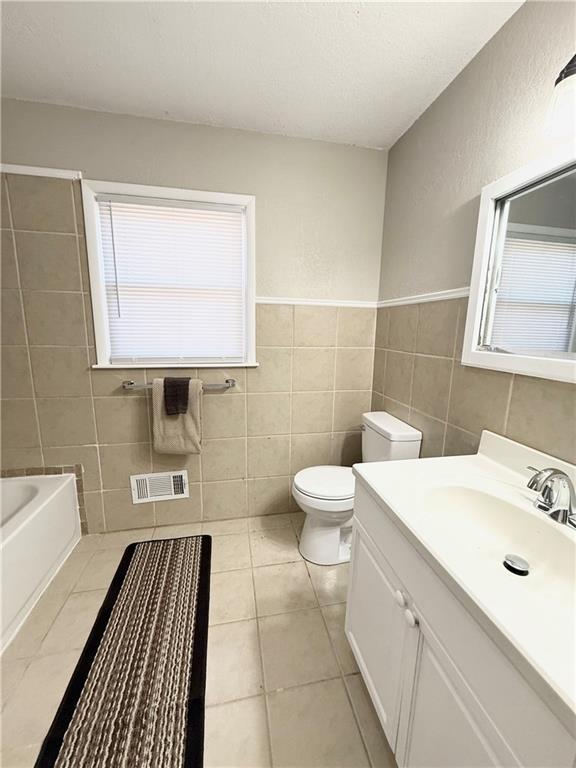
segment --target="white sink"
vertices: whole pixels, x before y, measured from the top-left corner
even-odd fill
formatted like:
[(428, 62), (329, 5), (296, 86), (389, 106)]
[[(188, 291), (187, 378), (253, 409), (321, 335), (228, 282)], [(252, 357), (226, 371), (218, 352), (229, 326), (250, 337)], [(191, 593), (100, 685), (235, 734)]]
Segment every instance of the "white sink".
[[(383, 507), (410, 538), (416, 547), (460, 599), (465, 599), (468, 608), (475, 607), (484, 627), (487, 620), (497, 636), (503, 636), (566, 704), (576, 709), (576, 529), (558, 523), (534, 507), (535, 492), (528, 489), (526, 484), (530, 476), (527, 466), (558, 467), (576, 479), (575, 469), (572, 465), (484, 431), (478, 455), (355, 465), (355, 472), (383, 503)], [(504, 567), (503, 559), (510, 554), (518, 555), (529, 563), (529, 575), (516, 575)]]

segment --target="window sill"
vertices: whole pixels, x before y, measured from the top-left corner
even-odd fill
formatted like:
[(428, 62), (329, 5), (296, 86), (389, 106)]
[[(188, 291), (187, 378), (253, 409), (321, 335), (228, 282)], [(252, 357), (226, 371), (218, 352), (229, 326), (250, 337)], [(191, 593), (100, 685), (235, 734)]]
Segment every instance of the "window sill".
[(196, 364), (192, 363), (180, 364), (172, 364), (168, 363), (162, 364), (150, 364), (146, 365), (138, 364), (124, 364), (120, 365), (108, 364), (94, 364), (90, 367), (94, 370), (125, 370), (132, 369), (136, 370), (171, 369), (221, 369), (227, 370), (233, 368), (255, 368), (259, 367), (259, 363), (255, 362), (249, 363), (218, 363), (212, 364), (202, 363)]

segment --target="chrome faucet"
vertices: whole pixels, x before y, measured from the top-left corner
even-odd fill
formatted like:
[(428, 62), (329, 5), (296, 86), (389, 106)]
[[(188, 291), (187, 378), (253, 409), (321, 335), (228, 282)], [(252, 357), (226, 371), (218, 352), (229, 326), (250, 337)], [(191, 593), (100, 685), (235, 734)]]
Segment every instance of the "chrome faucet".
[(535, 506), (557, 522), (576, 528), (576, 493), (571, 478), (563, 471), (554, 467), (538, 470), (533, 467), (527, 467), (535, 473), (527, 483), (528, 488), (537, 491), (538, 495), (534, 502)]

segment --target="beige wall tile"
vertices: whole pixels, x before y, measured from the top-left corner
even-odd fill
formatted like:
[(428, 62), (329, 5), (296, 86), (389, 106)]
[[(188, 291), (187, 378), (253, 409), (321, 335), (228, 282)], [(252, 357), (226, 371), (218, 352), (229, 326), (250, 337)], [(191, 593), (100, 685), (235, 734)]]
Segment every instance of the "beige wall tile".
[(85, 491), (94, 491), (99, 490), (101, 486), (101, 482), (98, 450), (96, 446), (67, 446), (65, 447), (46, 447), (43, 452), (46, 465), (49, 466), (82, 464), (83, 468), (83, 483)]
[(377, 309), (375, 340), (375, 346), (378, 348), (388, 348), (389, 330), (389, 324), (390, 316), (388, 307), (382, 307)]
[(336, 333), (338, 308), (334, 307), (296, 305), (294, 309), (294, 347), (327, 347), (336, 345)]
[(252, 478), (248, 479), (248, 512), (250, 516), (255, 516), (270, 515), (287, 512), (290, 508), (290, 477), (266, 477), (264, 478)]
[(408, 406), (393, 399), (384, 396), (382, 403), (382, 410), (407, 423), (409, 422), (409, 418), (410, 410)]
[(32, 397), (33, 393), (32, 388), (32, 381), (28, 356), (28, 349), (24, 346), (2, 346), (1, 353), (1, 396), (4, 398), (21, 398)]
[(374, 347), (376, 320), (376, 310), (372, 309), (341, 307), (338, 310), (337, 341), (337, 346), (342, 347)]
[(30, 352), (35, 390), (38, 397), (63, 396), (87, 396), (91, 394), (87, 349), (79, 347), (31, 347)]
[(202, 462), (202, 477), (203, 481), (227, 480), (245, 477), (246, 469), (246, 439), (238, 438), (236, 439), (219, 439), (203, 441)]
[(95, 347), (95, 336), (92, 305), (90, 294), (84, 292), (83, 297), (83, 302), (87, 341), (89, 347)]
[(130, 475), (151, 472), (151, 455), (150, 445), (146, 443), (136, 443), (138, 444), (104, 445), (100, 446), (100, 459), (102, 475), (102, 485), (104, 489), (130, 489)]
[(202, 508), (201, 503), (201, 483), (189, 483), (189, 498), (161, 501), (154, 502), (156, 525), (160, 526), (165, 525), (174, 525), (192, 523), (199, 521), (201, 517)]
[(146, 390), (143, 389), (130, 391), (122, 389), (122, 382), (126, 380), (134, 381), (137, 384), (144, 384), (146, 380), (145, 370), (131, 369), (117, 369), (111, 370), (101, 369), (91, 370), (92, 389), (94, 396), (115, 396), (146, 397)]
[(549, 453), (572, 463), (576, 462), (576, 388), (573, 384), (517, 375), (514, 379), (506, 435), (512, 439)]
[(1, 401), (2, 419), (2, 448), (27, 448), (39, 446), (38, 430), (34, 405), (32, 399), (22, 399), (20, 400), (5, 400)]
[(247, 442), (248, 450), (248, 477), (261, 477), (284, 476), (289, 475), (289, 458), (290, 436), (270, 436), (268, 437), (250, 437)]
[(310, 466), (323, 465), (328, 465), (332, 463), (332, 443), (330, 434), (310, 434), (308, 435), (293, 435), (292, 438), (290, 470), (291, 474), (295, 474), (302, 469)]
[(448, 359), (415, 355), (412, 394), (412, 406), (418, 410), (439, 419), (445, 420), (447, 411), (451, 376), (453, 361)]
[(208, 483), (202, 483), (203, 507), (203, 520), (216, 520), (240, 517), (246, 517), (248, 513), (246, 479)]
[(260, 436), (280, 434), (288, 434), (290, 430), (290, 394), (285, 393), (277, 394), (247, 394), (247, 431), (249, 436)]
[(221, 394), (228, 396), (232, 396), (236, 394), (243, 394), (246, 390), (246, 369), (236, 368), (215, 368), (213, 369), (199, 369), (197, 372), (197, 377), (207, 384), (220, 384), (225, 382), (225, 380), (231, 378), (235, 380), (235, 386)]
[(386, 361), (386, 370), (384, 395), (388, 397), (407, 404), (410, 404), (412, 378), (414, 359), (413, 355), (398, 352), (388, 351)]
[(59, 446), (95, 444), (96, 436), (91, 398), (82, 398), (60, 398), (38, 399), (37, 403), (42, 441), (43, 446)]
[(8, 174), (7, 178), (13, 225), (15, 229), (31, 230), (46, 232), (75, 232), (75, 226), (72, 197), (72, 184), (69, 180), (23, 175), (16, 175)]
[(360, 429), (362, 422), (362, 414), (369, 411), (371, 406), (371, 391), (352, 391), (350, 392), (336, 392), (334, 406), (334, 431), (349, 431)]
[(78, 254), (77, 238), (73, 235), (39, 233), (35, 232), (15, 232), (17, 255), (22, 289), (50, 291), (80, 291), (82, 287)]
[(373, 391), (372, 393), (371, 410), (374, 411), (383, 411), (383, 399), (384, 401), (383, 395), (377, 392)]
[(315, 349), (296, 348), (294, 352), (293, 375), (293, 391), (305, 391), (316, 390), (325, 391), (333, 387), (335, 367), (335, 350), (329, 348)]
[(290, 305), (257, 304), (256, 309), (256, 345), (261, 346), (286, 347), (291, 347), (293, 342), (294, 322), (294, 307)]
[(419, 318), (416, 345), (416, 351), (425, 354), (452, 357), (453, 354), (458, 315), (458, 300), (449, 300), (445, 301), (437, 301), (424, 303), (419, 305)]
[(18, 274), (15, 255), (13, 235), (10, 230), (2, 230), (1, 237), (1, 251), (0, 255), (1, 271), (1, 287), (5, 289), (12, 288), (14, 289), (19, 288)]
[(201, 476), (200, 471), (200, 454), (160, 454), (155, 452), (152, 445), (152, 472), (176, 471), (183, 469), (187, 470), (190, 483), (199, 481)]
[(372, 387), (373, 368), (374, 358), (374, 349), (338, 348), (336, 354), (336, 373), (335, 388), (342, 390), (366, 390)]
[(84, 494), (85, 504), (85, 509), (88, 531), (91, 533), (103, 533), (106, 529), (104, 517), (102, 494), (99, 490), (95, 492), (89, 492)]
[(128, 443), (149, 442), (150, 436), (148, 422), (148, 404), (146, 398), (124, 397), (115, 397), (113, 398), (94, 398), (94, 403), (99, 442), (104, 444), (111, 443)]
[(480, 434), (471, 433), (448, 424), (447, 426), (444, 452), (444, 456), (476, 454), (480, 439)]
[(372, 386), (373, 390), (381, 394), (384, 392), (385, 372), (387, 351), (377, 348), (376, 347), (374, 357), (374, 364), (373, 381)]
[(48, 292), (36, 291), (24, 291), (23, 295), (29, 341), (30, 345), (86, 346), (86, 339), (83, 305), (83, 297), (81, 293)]
[(8, 228), (12, 226), (9, 207), (7, 186), (6, 183), (6, 174), (1, 174), (0, 191), (1, 219), (0, 223), (3, 228)]
[(245, 394), (231, 395), (225, 393), (221, 394), (206, 394), (202, 401), (202, 425), (203, 437), (208, 438), (231, 437), (240, 437), (246, 435), (246, 409)]
[(331, 463), (342, 466), (349, 466), (362, 461), (362, 432), (337, 432), (332, 435), (332, 446)]
[(76, 225), (78, 233), (83, 233), (84, 229), (83, 206), (80, 181), (72, 181), (74, 206), (76, 217)]
[(456, 364), (454, 368), (448, 420), (451, 424), (472, 432), (480, 432), (483, 428), (500, 433), (504, 432), (504, 423), (508, 400), (511, 381), (511, 374), (463, 366)]
[(320, 432), (329, 432), (332, 427), (332, 421), (334, 394), (332, 390), (325, 392), (295, 392), (292, 396), (292, 421), (291, 432), (304, 434)]
[(468, 304), (468, 299), (464, 298), (457, 300), (458, 308), (458, 316), (456, 337), (454, 355), (455, 359), (461, 360), (462, 356), (464, 337)]
[(389, 316), (389, 329), (388, 348), (393, 350), (411, 352), (415, 350), (419, 305), (409, 305), (397, 306), (388, 308)]
[(1, 294), (1, 336), (3, 345), (26, 345), (26, 337), (20, 291), (9, 289), (2, 289)]
[(284, 392), (290, 390), (292, 358), (292, 348), (273, 348), (257, 348), (257, 360), (260, 367), (247, 370), (247, 392)]
[(420, 458), (442, 456), (445, 427), (445, 422), (436, 419), (412, 409), (410, 414), (408, 423), (422, 432), (422, 440), (420, 454)]
[(4, 448), (1, 452), (1, 465), (2, 469), (16, 469), (40, 466), (42, 465), (42, 453), (39, 447), (33, 448)]
[(103, 492), (104, 511), (107, 531), (124, 530), (134, 528), (140, 528), (153, 527), (155, 523), (154, 510), (154, 503), (133, 504), (130, 490), (112, 490)]

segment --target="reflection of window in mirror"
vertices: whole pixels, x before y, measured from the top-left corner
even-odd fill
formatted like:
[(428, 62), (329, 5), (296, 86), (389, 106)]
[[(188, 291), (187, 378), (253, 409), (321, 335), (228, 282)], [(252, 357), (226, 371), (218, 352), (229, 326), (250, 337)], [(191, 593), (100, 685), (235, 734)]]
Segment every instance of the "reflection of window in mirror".
[(574, 168), (497, 201), (489, 284), (485, 299), (480, 330), (480, 349), (544, 357), (573, 357), (576, 352), (576, 170)]

